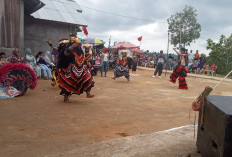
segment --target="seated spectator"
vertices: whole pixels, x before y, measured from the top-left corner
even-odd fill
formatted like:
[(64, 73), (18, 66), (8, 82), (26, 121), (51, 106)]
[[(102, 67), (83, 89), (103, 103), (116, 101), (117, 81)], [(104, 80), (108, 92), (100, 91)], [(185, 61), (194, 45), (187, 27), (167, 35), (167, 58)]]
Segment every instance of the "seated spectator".
[(16, 48), (12, 53), (12, 57), (9, 59), (11, 63), (21, 63), (24, 61), (20, 58), (19, 53), (19, 52)]
[(208, 74), (212, 74), (213, 75), (216, 71), (217, 70), (217, 66), (214, 64), (210, 67), (210, 70), (208, 70)]
[(44, 56), (44, 60), (45, 60), (48, 67), (52, 69), (55, 65), (52, 63), (52, 56), (50, 51), (47, 51)]
[(195, 60), (192, 67), (192, 72), (194, 72), (196, 74), (198, 66), (198, 64), (197, 60)]
[(44, 52), (38, 52), (38, 54), (36, 56), (36, 60), (38, 65), (41, 69), (43, 71), (44, 79), (52, 79), (51, 69), (49, 69), (47, 64), (44, 58), (43, 53)]
[(154, 67), (154, 62), (152, 57), (149, 57), (147, 63), (147, 67), (152, 68)]
[(24, 52), (25, 53), (24, 62), (24, 63), (28, 65), (35, 71), (38, 78), (42, 77), (41, 76), (41, 70), (38, 66), (36, 62), (36, 60), (33, 54), (32, 53), (31, 49), (30, 48), (26, 48)]
[(6, 56), (5, 52), (0, 52), (0, 62), (2, 60), (6, 60)]
[(201, 72), (203, 74), (208, 74), (209, 69), (210, 71), (210, 66), (206, 64), (204, 64), (204, 67)]
[(8, 61), (6, 57), (6, 54), (3, 52), (1, 52), (0, 55), (0, 66), (1, 66), (8, 63)]

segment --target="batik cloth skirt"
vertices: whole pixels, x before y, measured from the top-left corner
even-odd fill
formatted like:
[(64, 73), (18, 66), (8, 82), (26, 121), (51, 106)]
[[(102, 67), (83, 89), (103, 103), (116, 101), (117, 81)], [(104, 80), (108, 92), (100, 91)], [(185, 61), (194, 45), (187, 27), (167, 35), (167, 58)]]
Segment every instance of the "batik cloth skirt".
[(117, 78), (124, 76), (125, 76), (125, 78), (129, 79), (130, 75), (129, 74), (128, 66), (125, 66), (125, 67), (121, 65), (118, 65), (114, 70), (114, 77)]
[(79, 95), (83, 93), (84, 92), (90, 92), (92, 87), (94, 87), (94, 83), (93, 78), (89, 71), (88, 70), (85, 66), (80, 68), (79, 68), (75, 66), (72, 67), (59, 69), (59, 74), (58, 79), (59, 87), (61, 88), (61, 92), (60, 95), (65, 95), (70, 96), (73, 94), (77, 94)]

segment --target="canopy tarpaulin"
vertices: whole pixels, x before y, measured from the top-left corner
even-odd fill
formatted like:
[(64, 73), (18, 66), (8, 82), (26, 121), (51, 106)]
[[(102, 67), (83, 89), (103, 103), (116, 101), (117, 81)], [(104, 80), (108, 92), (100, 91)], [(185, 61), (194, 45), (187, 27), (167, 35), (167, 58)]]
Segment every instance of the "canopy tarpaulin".
[(117, 49), (125, 49), (131, 48), (135, 48), (139, 47), (129, 42), (123, 41), (125, 42), (120, 42), (113, 46), (112, 48)]
[(137, 48), (135, 48), (131, 49), (132, 52), (136, 52), (142, 54), (142, 51)]

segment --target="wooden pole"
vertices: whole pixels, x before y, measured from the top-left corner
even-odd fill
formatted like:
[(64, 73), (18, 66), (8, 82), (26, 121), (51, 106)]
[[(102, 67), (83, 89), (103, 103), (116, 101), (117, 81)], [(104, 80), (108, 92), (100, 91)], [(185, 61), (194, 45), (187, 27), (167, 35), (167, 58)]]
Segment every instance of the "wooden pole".
[(170, 33), (168, 31), (168, 38), (167, 51), (167, 60), (166, 65), (165, 78), (166, 76), (168, 67), (169, 59), (169, 49), (170, 37)]

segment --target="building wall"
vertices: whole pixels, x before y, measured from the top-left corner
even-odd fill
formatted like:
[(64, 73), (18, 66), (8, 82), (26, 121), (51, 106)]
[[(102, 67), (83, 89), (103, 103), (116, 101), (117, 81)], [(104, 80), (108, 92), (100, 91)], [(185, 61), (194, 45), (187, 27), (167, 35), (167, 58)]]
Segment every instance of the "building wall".
[(27, 15), (25, 15), (24, 24), (25, 22), (24, 29), (24, 48), (31, 48), (31, 50), (35, 53), (39, 51), (43, 51), (44, 52), (49, 51), (47, 50), (52, 51), (51, 49), (46, 42), (47, 38), (49, 38), (51, 43), (55, 46), (59, 46), (58, 45), (59, 40), (65, 38), (69, 39), (69, 33), (73, 33), (75, 31), (76, 25), (73, 25), (62, 23), (51, 21), (36, 19), (31, 16)]
[(0, 3), (0, 46), (0, 51), (6, 51), (4, 52), (11, 51), (15, 48), (20, 48), (20, 30), (21, 26), (20, 23), (21, 17), (20, 19), (21, 13), (21, 4), (24, 2), (21, 0), (1, 0)]

